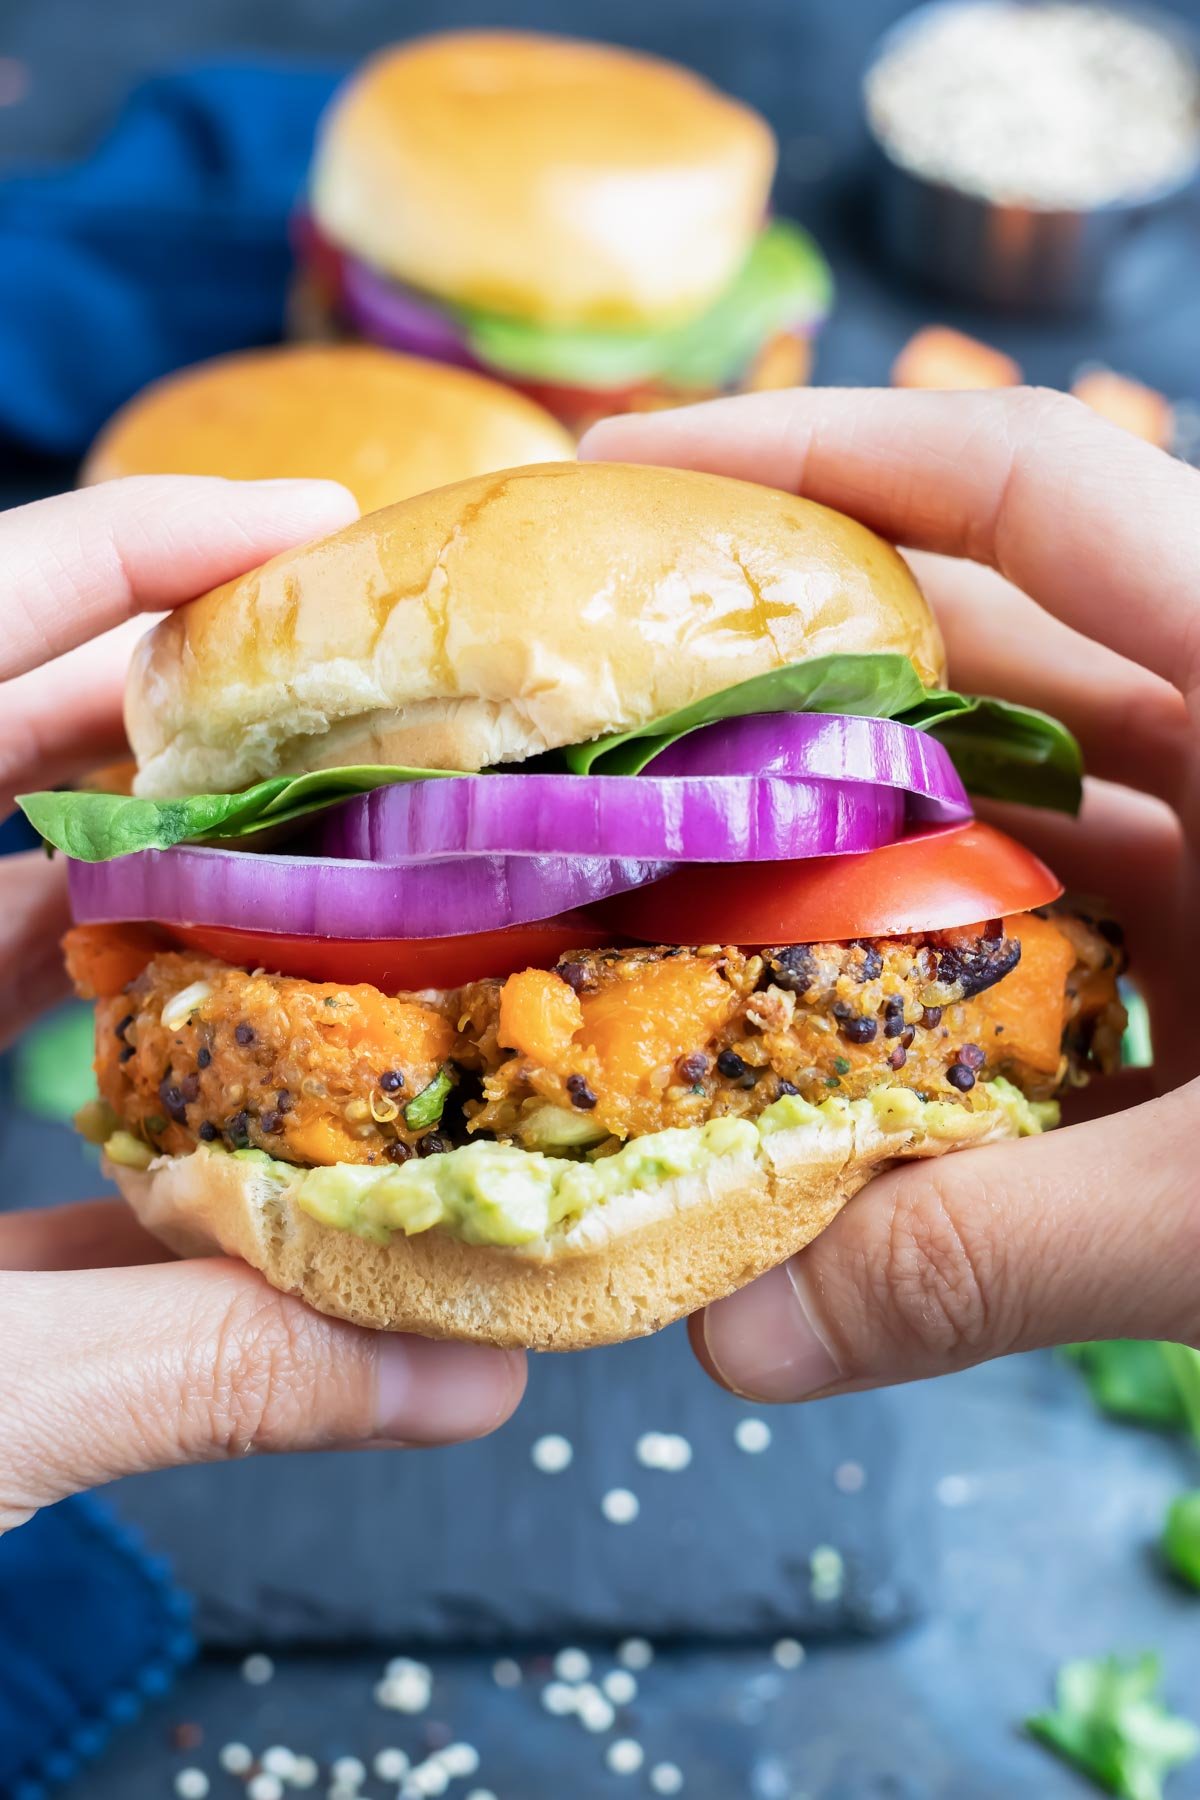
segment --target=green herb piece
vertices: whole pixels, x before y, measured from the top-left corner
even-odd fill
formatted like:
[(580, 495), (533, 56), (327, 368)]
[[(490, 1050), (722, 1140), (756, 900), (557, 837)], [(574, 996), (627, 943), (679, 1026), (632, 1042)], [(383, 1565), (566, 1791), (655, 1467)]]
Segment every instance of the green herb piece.
[(778, 332), (816, 322), (830, 310), (834, 289), (829, 267), (812, 239), (793, 223), (776, 220), (760, 233), (739, 273), (708, 310), (684, 323), (651, 328), (555, 327), (464, 306), (454, 310), (478, 359), (510, 375), (599, 388), (614, 388), (651, 379), (664, 380), (683, 388), (723, 387), (741, 376), (765, 341)]
[(1032, 1716), (1025, 1724), (1033, 1736), (1104, 1789), (1127, 1800), (1163, 1800), (1163, 1782), (1170, 1772), (1200, 1754), (1200, 1732), (1190, 1721), (1171, 1715), (1157, 1697), (1162, 1674), (1158, 1657), (1148, 1653), (1129, 1663), (1112, 1656), (1065, 1663), (1056, 1677), (1056, 1710)]
[(408, 1102), (404, 1109), (404, 1120), (409, 1129), (420, 1130), (434, 1124), (440, 1120), (446, 1100), (454, 1085), (452, 1078), (443, 1068), (431, 1082)]
[(1114, 1340), (1106, 1342), (1070, 1346), (1065, 1352), (1080, 1368), (1096, 1406), (1112, 1416), (1149, 1427), (1171, 1430), (1186, 1429), (1188, 1421), (1176, 1381), (1161, 1344), (1154, 1341)]
[(1177, 1496), (1168, 1510), (1162, 1534), (1161, 1547), (1164, 1558), (1173, 1571), (1194, 1588), (1200, 1589), (1200, 1490), (1193, 1490)]
[(167, 1121), (159, 1115), (151, 1115), (143, 1118), (142, 1124), (145, 1131), (152, 1135), (158, 1135), (166, 1129)]
[(837, 1089), (840, 1085), (840, 1078), (835, 1075), (825, 1079), (824, 1085), (829, 1089)]
[(849, 1060), (840, 1056), (834, 1059), (833, 1066), (838, 1075), (844, 1075), (850, 1072), (851, 1065)]
[(160, 801), (91, 791), (47, 792), (18, 796), (18, 804), (44, 841), (80, 861), (101, 862), (146, 849), (167, 849), (179, 843), (233, 839), (292, 824), (295, 820), (353, 796), (395, 783), (444, 777), (456, 772), (384, 766), (356, 766), (268, 779), (239, 794), (200, 795), (185, 799)]

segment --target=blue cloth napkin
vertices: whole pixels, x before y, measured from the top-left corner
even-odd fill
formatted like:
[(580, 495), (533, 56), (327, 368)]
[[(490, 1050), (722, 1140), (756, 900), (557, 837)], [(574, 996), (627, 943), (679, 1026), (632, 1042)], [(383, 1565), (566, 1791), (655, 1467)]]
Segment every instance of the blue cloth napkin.
[(222, 352), (270, 341), (280, 335), (289, 267), (288, 219), (303, 186), (316, 121), (337, 80), (337, 71), (309, 67), (228, 65), (198, 68), (153, 79), (133, 93), (109, 134), (86, 161), (59, 171), (13, 175), (0, 183), (0, 440), (60, 456), (78, 455), (114, 409), (145, 383), (177, 367)]
[(0, 1541), (0, 1800), (39, 1800), (50, 1788), (72, 1778), (104, 1747), (114, 1727), (137, 1718), (146, 1700), (166, 1692), (179, 1668), (194, 1652), (188, 1599), (173, 1586), (166, 1565), (147, 1555), (137, 1539), (98, 1502), (82, 1497), (47, 1509)]

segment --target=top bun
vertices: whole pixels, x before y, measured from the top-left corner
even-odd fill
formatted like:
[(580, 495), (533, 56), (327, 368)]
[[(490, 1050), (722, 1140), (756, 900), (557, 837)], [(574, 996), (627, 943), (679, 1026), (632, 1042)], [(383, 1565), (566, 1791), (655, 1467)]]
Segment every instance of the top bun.
[(484, 377), (366, 345), (287, 346), (226, 356), (191, 367), (147, 387), (114, 416), (92, 447), (81, 475), (85, 483), (147, 472), (216, 475), (234, 479), (321, 477), (344, 483), (365, 513), (424, 490), (517, 464), (570, 457), (573, 445), (565, 430), (533, 402)]
[(735, 276), (763, 219), (775, 164), (775, 141), (764, 119), (690, 72), (660, 59), (613, 47), (518, 32), (462, 32), (426, 37), (374, 57), (343, 87), (323, 121), (312, 177), (310, 204), (326, 237), (396, 278), (450, 300), (541, 322), (612, 326), (688, 316), (705, 308)]
[(414, 497), (358, 521), (319, 543), (290, 550), (168, 616), (137, 646), (126, 693), (126, 725), (139, 766), (135, 792), (159, 798), (240, 788), (278, 773), (374, 762), (471, 771), (640, 724), (784, 663), (834, 652), (900, 652), (929, 686), (943, 678), (943, 650), (936, 624), (904, 560), (870, 530), (817, 503), (734, 479), (646, 466), (562, 463), (514, 469)]

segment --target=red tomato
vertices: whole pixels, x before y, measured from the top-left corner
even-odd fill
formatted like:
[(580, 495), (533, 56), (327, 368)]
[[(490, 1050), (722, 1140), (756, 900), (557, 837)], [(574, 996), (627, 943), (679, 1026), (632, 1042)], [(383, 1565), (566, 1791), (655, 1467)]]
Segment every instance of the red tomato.
[(845, 940), (952, 928), (1039, 907), (1058, 897), (1063, 885), (1031, 851), (992, 827), (977, 821), (915, 836), (873, 852), (776, 863), (687, 867), (649, 886), (617, 896), (593, 909), (595, 915), (623, 934), (648, 943), (677, 943), (684, 931), (688, 942), (752, 945)]
[(295, 936), (198, 925), (165, 927), (186, 946), (234, 965), (317, 981), (352, 985), (365, 982), (385, 992), (452, 987), (486, 976), (503, 976), (528, 967), (552, 967), (564, 953), (577, 948), (603, 946), (611, 941), (611, 931), (577, 911), (548, 920), (477, 934), (441, 938), (356, 940)]

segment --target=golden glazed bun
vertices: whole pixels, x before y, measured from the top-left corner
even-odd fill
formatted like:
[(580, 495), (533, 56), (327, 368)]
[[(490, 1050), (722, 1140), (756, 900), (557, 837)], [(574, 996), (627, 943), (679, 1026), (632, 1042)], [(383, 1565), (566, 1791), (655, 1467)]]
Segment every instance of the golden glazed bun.
[(943, 650), (936, 624), (904, 560), (871, 531), (828, 508), (772, 489), (712, 475), (641, 466), (559, 463), (510, 470), (418, 496), (369, 516), (316, 544), (289, 551), (165, 618), (136, 648), (126, 695), (126, 725), (139, 768), (136, 792), (157, 797), (239, 789), (274, 774), (359, 763), (474, 770), (644, 723), (739, 681), (792, 661), (834, 652), (900, 652), (930, 686), (943, 677)]
[(733, 279), (763, 221), (775, 164), (775, 142), (765, 120), (684, 68), (628, 50), (536, 34), (466, 31), (424, 38), (375, 56), (343, 87), (323, 121), (312, 175), (311, 204), (318, 226), (330, 240), (397, 279), (450, 300), (546, 323), (625, 325), (697, 314)]
[(277, 348), (220, 357), (170, 376), (139, 393), (110, 421), (93, 446), (81, 475), (85, 484), (133, 474), (162, 473), (219, 475), (232, 479), (319, 477), (343, 482), (366, 513), (424, 490), (513, 465), (569, 457), (573, 446), (565, 430), (533, 402), (481, 376), (369, 346), (345, 344)]
[(896, 1159), (930, 1156), (1012, 1135), (1004, 1114), (943, 1105), (937, 1109), (938, 1136), (923, 1128), (885, 1131), (856, 1121), (800, 1127), (767, 1137), (759, 1154), (716, 1159), (707, 1173), (676, 1176), (653, 1190), (614, 1197), (559, 1236), (517, 1249), (472, 1246), (436, 1228), (410, 1238), (398, 1235), (386, 1246), (317, 1222), (299, 1208), (268, 1166), (201, 1150), (185, 1158), (160, 1159), (146, 1171), (107, 1167), (144, 1226), (180, 1255), (233, 1254), (260, 1270), (275, 1288), (298, 1295), (318, 1310), (369, 1327), (539, 1350), (577, 1350), (645, 1335), (730, 1293), (804, 1248), (879, 1168)]
[(478, 478), (392, 505), (323, 540), (285, 553), (166, 617), (136, 647), (126, 691), (126, 725), (139, 767), (135, 793), (161, 797), (236, 791), (276, 774), (356, 763), (399, 763), (420, 769), (482, 769), (649, 721), (763, 671), (831, 652), (901, 652), (931, 687), (944, 675), (941, 636), (907, 564), (882, 538), (814, 501), (727, 477), (618, 463), (545, 463)]

